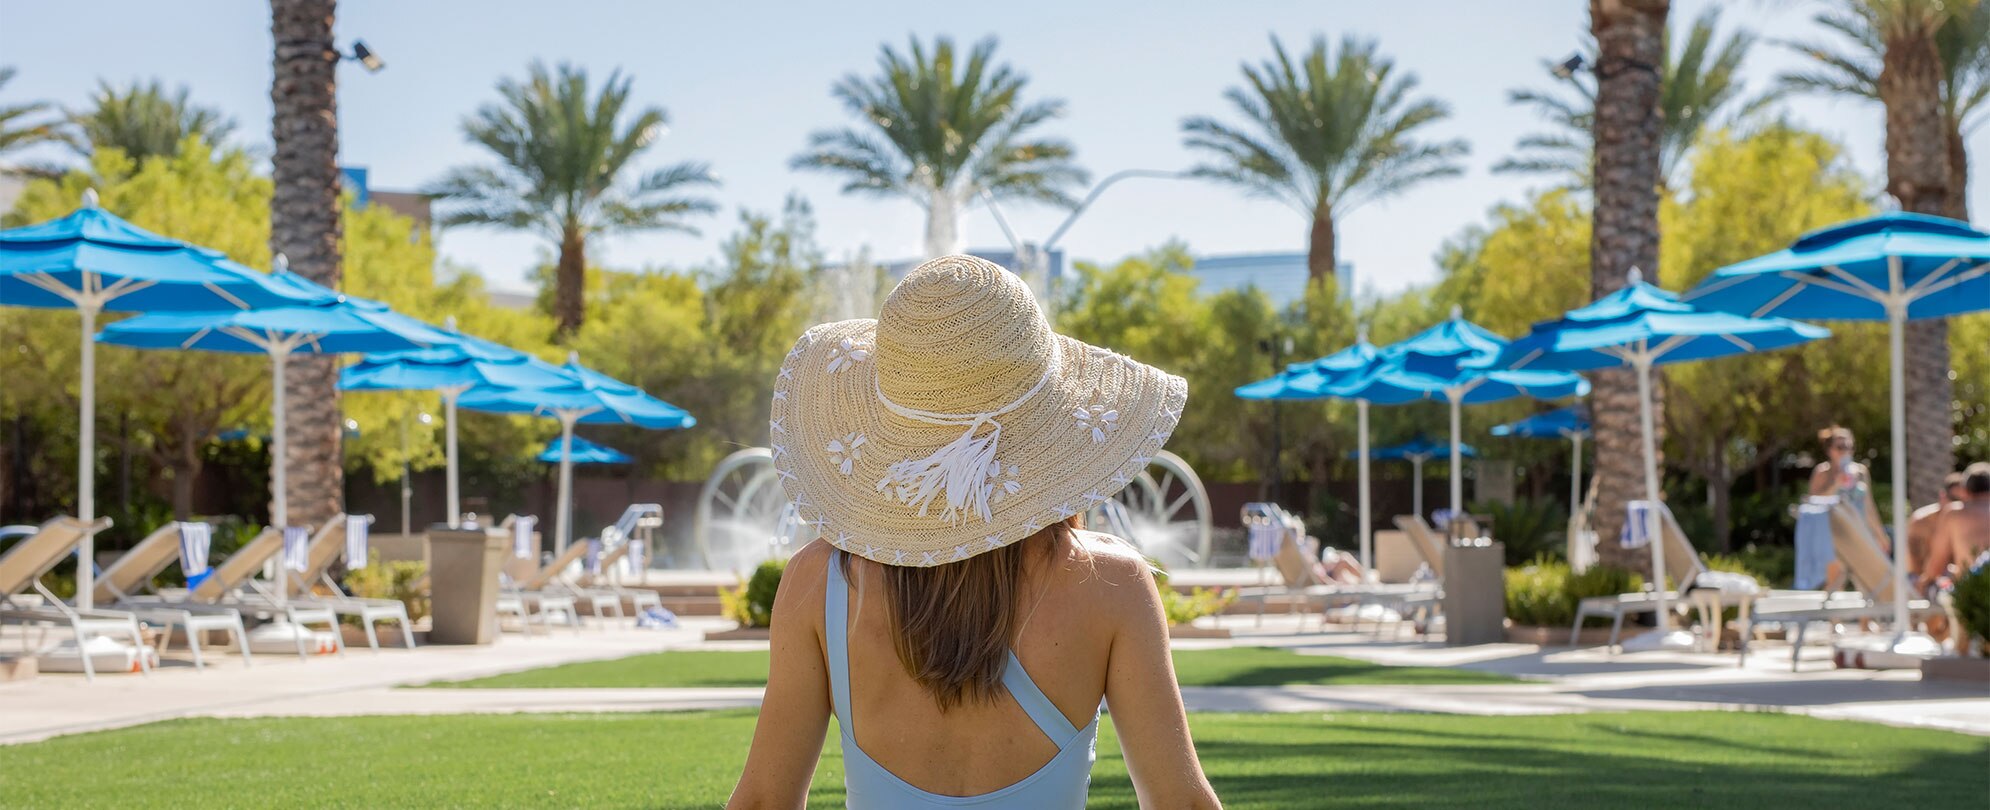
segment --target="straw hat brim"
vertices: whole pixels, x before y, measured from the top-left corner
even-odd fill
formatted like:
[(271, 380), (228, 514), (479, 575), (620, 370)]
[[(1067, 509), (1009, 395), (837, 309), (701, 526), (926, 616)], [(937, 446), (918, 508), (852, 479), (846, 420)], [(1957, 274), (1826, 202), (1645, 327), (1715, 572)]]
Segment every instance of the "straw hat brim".
[(1166, 442), (1178, 423), (1188, 394), (1185, 380), (1105, 349), (1055, 334), (1055, 351), (1042, 388), (997, 420), (1000, 432), (989, 488), (987, 517), (970, 512), (945, 515), (939, 505), (911, 508), (881, 483), (893, 463), (923, 458), (960, 437), (963, 428), (926, 423), (891, 412), (879, 399), (875, 363), (877, 320), (860, 319), (821, 324), (805, 332), (783, 362), (773, 394), (770, 429), (774, 465), (786, 492), (811, 533), (848, 552), (888, 565), (924, 567), (954, 562), (1019, 541), (1052, 524), (1086, 512), (1127, 486)]

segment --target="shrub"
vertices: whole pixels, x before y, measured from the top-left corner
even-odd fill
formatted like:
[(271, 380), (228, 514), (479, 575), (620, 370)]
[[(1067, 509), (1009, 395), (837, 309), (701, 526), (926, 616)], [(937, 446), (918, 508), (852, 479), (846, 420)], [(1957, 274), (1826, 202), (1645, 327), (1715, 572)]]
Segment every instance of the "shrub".
[(758, 628), (770, 627), (774, 602), (785, 566), (785, 560), (771, 559), (761, 563), (745, 584), (735, 589), (721, 589), (722, 613), (737, 622), (741, 627)]
[(1183, 594), (1168, 585), (1168, 574), (1160, 562), (1149, 559), (1149, 564), (1154, 573), (1154, 581), (1162, 602), (1168, 626), (1188, 624), (1201, 617), (1220, 614), (1239, 597), (1236, 590), (1196, 587), (1188, 594)]
[[(1953, 595), (1955, 611), (1964, 631), (1983, 645), (1986, 653), (1990, 653), (1990, 566), (1984, 566), (1959, 575)], [(1966, 645), (1958, 644), (1958, 650)]]
[(381, 562), (376, 551), (370, 552), (367, 566), (347, 571), (345, 583), (352, 595), (363, 598), (394, 599), (403, 602), (411, 622), (429, 614), (429, 601), (427, 595), (417, 585), (426, 573), (426, 564), (419, 561)]
[[(1642, 587), (1642, 578), (1633, 571), (1597, 565), (1576, 575), (1566, 563), (1550, 558), (1540, 558), (1527, 565), (1507, 569), (1505, 573), (1506, 616), (1517, 625), (1542, 626), (1565, 626), (1573, 621), (1578, 603), (1581, 599), (1636, 591)], [(1591, 621), (1602, 621), (1597, 616)]]
[(1527, 499), (1509, 503), (1489, 502), (1469, 504), (1468, 509), (1474, 514), (1490, 517), (1491, 525), (1487, 527), (1494, 539), (1502, 544), (1506, 563), (1511, 566), (1546, 557), (1564, 557), (1567, 514), (1566, 508), (1557, 502), (1547, 499)]

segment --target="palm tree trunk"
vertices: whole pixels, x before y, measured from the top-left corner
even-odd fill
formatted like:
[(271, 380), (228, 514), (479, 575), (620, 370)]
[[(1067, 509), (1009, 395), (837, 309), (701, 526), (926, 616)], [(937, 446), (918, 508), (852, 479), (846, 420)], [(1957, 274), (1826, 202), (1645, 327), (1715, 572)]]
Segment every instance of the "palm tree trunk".
[(570, 337), (579, 329), (584, 319), (586, 258), (584, 234), (576, 224), (563, 228), (555, 280), (554, 313), (557, 324), (557, 336), (562, 339)]
[[(1886, 117), (1887, 187), (1904, 211), (1940, 215), (1952, 214), (1950, 181), (1958, 167), (1951, 165), (1951, 132), (1942, 104), (1942, 63), (1933, 38), (1934, 27), (1906, 22), (1894, 28), (1886, 39), (1878, 88)], [(1904, 334), (1908, 471), (1906, 484), (1910, 500), (1930, 496), (1940, 488), (1941, 478), (1954, 467), (1952, 397), (1947, 324), (1939, 319), (1908, 323)]]
[[(1593, 33), (1598, 47), (1596, 110), (1594, 125), (1594, 196), (1591, 278), (1592, 296), (1598, 299), (1623, 287), (1631, 267), (1641, 268), (1647, 278), (1658, 279), (1660, 151), (1662, 127), (1659, 66), (1665, 62), (1664, 35), (1669, 8), (1668, 0), (1590, 0)], [(1641, 570), (1650, 568), (1647, 556), (1621, 547), (1620, 536), (1628, 502), (1645, 496), (1638, 394), (1635, 374), (1626, 368), (1594, 372), (1591, 404), (1596, 446), (1597, 472), (1595, 526), (1599, 536), (1599, 558), (1604, 564)], [(1655, 430), (1663, 431), (1662, 385), (1652, 385)], [(1654, 438), (1662, 449), (1663, 435)]]
[(1948, 183), (1946, 191), (1944, 216), (1968, 222), (1967, 187), (1969, 168), (1967, 144), (1959, 121), (1949, 121), (1947, 135), (1948, 157)]
[(927, 259), (963, 252), (963, 248), (958, 233), (960, 202), (951, 191), (941, 188), (930, 190), (927, 203), (927, 219), (924, 246)]
[[(271, 0), (274, 48), (272, 89), (273, 185), (270, 246), (273, 253), (286, 255), (292, 270), (327, 287), (338, 288), (342, 276), (340, 178), (337, 162), (336, 69), (340, 58), (332, 40), (337, 0)], [(287, 465), (289, 521), (293, 526), (321, 523), (339, 510), (343, 486), (341, 462), (342, 420), (336, 361), (329, 355), (298, 355), (289, 360), (283, 382), (288, 403), (287, 426), (288, 457), (276, 461)]]
[(1310, 229), (1307, 262), (1309, 286), (1324, 278), (1337, 278), (1336, 231), (1330, 212), (1316, 212)]

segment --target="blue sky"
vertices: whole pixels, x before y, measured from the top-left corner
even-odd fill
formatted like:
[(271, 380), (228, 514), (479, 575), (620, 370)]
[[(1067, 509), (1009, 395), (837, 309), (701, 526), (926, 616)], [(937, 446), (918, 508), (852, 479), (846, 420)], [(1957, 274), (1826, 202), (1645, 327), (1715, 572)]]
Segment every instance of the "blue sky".
[[(361, 38), (388, 61), (388, 70), (371, 76), (348, 64), (341, 74), (342, 163), (368, 168), (375, 188), (413, 189), (451, 165), (484, 159), (461, 139), (461, 118), (487, 99), (498, 76), (519, 75), (530, 59), (571, 60), (602, 73), (618, 67), (634, 76), (637, 99), (666, 107), (673, 126), (649, 157), (650, 165), (687, 159), (707, 160), (725, 184), (714, 195), (727, 212), (702, 223), (703, 236), (649, 235), (605, 239), (593, 252), (610, 267), (683, 266), (710, 261), (741, 207), (774, 211), (791, 191), (814, 203), (825, 248), (836, 258), (868, 245), (879, 259), (916, 255), (924, 214), (909, 202), (842, 196), (833, 179), (786, 168), (810, 131), (848, 120), (827, 92), (836, 77), (872, 68), (879, 44), (944, 33), (965, 40), (996, 35), (999, 55), (1030, 75), (1032, 95), (1065, 98), (1070, 114), (1047, 129), (1076, 143), (1079, 160), (1098, 177), (1123, 168), (1185, 168), (1195, 158), (1180, 145), (1179, 121), (1189, 115), (1227, 112), (1219, 94), (1239, 80), (1239, 65), (1267, 57), (1273, 32), (1295, 47), (1316, 34), (1370, 36), (1455, 114), (1428, 134), (1471, 142), (1466, 174), (1357, 210), (1339, 225), (1341, 256), (1354, 263), (1362, 284), (1385, 292), (1435, 278), (1432, 257), (1442, 241), (1543, 181), (1488, 171), (1538, 120), (1504, 101), (1508, 88), (1545, 84), (1540, 62), (1576, 51), (1587, 24), (1586, 3), (1575, 0), (1396, 2), (1054, 2), (1015, 0), (999, 3), (866, 2), (829, 4), (346, 0), (337, 25), (340, 44)], [(191, 87), (196, 101), (221, 108), (239, 122), (239, 142), (268, 150), (270, 48), (267, 4), (256, 0), (60, 3), (0, 0), (0, 62), (20, 70), (5, 96), (81, 105), (101, 77), (119, 83), (150, 76)], [(1288, 208), (1205, 183), (1129, 180), (1108, 192), (1063, 241), (1074, 258), (1111, 260), (1176, 237), (1200, 253), (1302, 250), (1308, 223)], [(461, 229), (441, 237), (445, 257), (483, 272), (499, 288), (516, 289), (549, 248), (531, 236)], [(1877, 178), (1883, 169), (1881, 118), (1876, 105), (1806, 98), (1786, 105), (1792, 117), (1843, 142), (1860, 171)], [(1814, 38), (1813, 3), (1728, 2), (1722, 27), (1747, 26), (1769, 39)], [(1757, 47), (1746, 72), (1752, 94), (1799, 57), (1767, 44)], [(1041, 239), (1063, 218), (1061, 211), (1011, 205), (1004, 211), (1026, 236)], [(990, 214), (976, 207), (964, 217), (964, 235), (971, 246), (1006, 245)], [(1708, 6), (1707, 0), (1674, 0), (1674, 24), (1682, 25)], [(1987, 205), (1979, 182), (1971, 187), (1974, 208)], [(1978, 156), (1989, 138), (1979, 131), (1970, 140)]]

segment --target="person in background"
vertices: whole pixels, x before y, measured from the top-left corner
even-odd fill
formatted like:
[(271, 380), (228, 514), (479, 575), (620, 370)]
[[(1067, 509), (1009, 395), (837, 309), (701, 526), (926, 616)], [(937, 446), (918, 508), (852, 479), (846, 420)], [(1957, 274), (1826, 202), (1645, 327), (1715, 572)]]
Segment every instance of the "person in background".
[(1923, 590), (1941, 573), (1935, 559), (1940, 557), (1944, 566), (1948, 556), (1946, 549), (1938, 554), (1931, 546), (1939, 535), (1942, 522), (1949, 513), (1962, 508), (1966, 495), (1964, 487), (1966, 476), (1964, 472), (1951, 472), (1945, 479), (1936, 501), (1918, 508), (1911, 514), (1908, 532), (1908, 542), (1910, 569), (1917, 574), (1916, 585)]
[(1953, 507), (1943, 511), (1939, 525), (1931, 543), (1929, 556), (1918, 581), (1924, 589), (1931, 591), (1947, 590), (1953, 586), (1953, 578), (1970, 569), (1981, 556), (1990, 551), (1990, 463), (1978, 462), (1965, 469), (1962, 498)]
[[(1879, 541), (1884, 551), (1891, 553), (1892, 542), (1882, 525), (1876, 503), (1873, 497), (1870, 473), (1867, 467), (1853, 459), (1855, 444), (1853, 433), (1843, 426), (1833, 425), (1818, 434), (1828, 460), (1814, 467), (1808, 494), (1813, 498), (1835, 497), (1838, 501), (1850, 504), (1868, 524), (1873, 536)], [(1845, 574), (1841, 563), (1834, 559), (1826, 567), (1825, 590), (1835, 590), (1843, 584)]]

